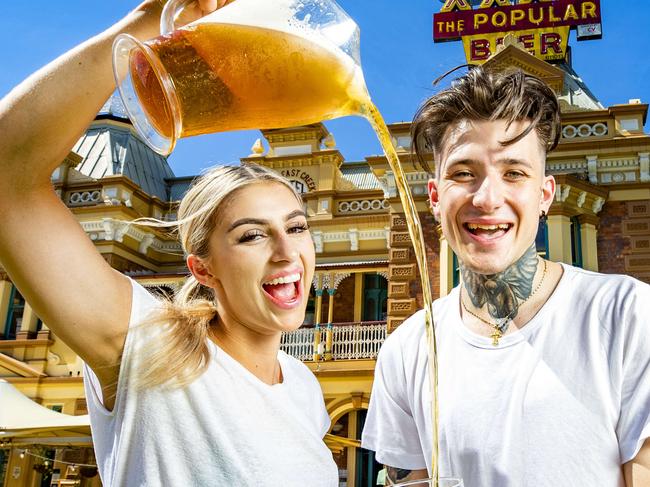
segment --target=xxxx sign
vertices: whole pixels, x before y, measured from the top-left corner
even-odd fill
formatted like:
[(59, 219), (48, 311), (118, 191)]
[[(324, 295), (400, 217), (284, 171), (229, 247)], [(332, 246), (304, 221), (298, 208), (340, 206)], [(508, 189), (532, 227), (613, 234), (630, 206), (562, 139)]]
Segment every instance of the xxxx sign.
[(434, 15), (433, 24), (433, 33), (434, 41), (438, 42), (462, 39), (468, 63), (479, 64), (485, 61), (495, 52), (507, 34), (511, 34), (532, 54), (539, 58), (548, 61), (565, 59), (569, 34), (571, 29), (578, 29), (578, 40), (600, 38), (601, 34), (600, 0), (519, 0), (515, 5), (509, 0), (483, 0), (477, 8), (473, 8), (468, 0), (446, 0), (439, 13)]

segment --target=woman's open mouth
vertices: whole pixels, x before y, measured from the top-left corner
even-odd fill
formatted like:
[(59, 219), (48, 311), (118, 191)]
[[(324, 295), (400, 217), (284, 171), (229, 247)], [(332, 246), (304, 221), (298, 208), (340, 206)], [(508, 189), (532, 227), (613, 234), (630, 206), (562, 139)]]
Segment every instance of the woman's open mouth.
[(284, 309), (291, 309), (300, 304), (302, 295), (301, 284), (301, 273), (293, 273), (288, 275), (276, 278), (262, 284), (262, 287), (267, 297), (277, 306)]

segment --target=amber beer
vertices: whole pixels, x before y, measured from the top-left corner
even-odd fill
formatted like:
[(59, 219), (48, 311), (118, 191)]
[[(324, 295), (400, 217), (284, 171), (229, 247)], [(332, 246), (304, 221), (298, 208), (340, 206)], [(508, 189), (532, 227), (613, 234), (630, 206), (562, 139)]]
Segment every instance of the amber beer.
[[(165, 137), (172, 138), (174, 125), (172, 103), (177, 103), (183, 130), (175, 138), (230, 130), (275, 128), (308, 124), (323, 120), (359, 113), (360, 107), (368, 98), (361, 70), (348, 56), (329, 47), (290, 33), (245, 25), (206, 23), (175, 31), (171, 35), (161, 36), (145, 43), (159, 57), (159, 63), (142, 48), (132, 49), (129, 67), (135, 91), (152, 125)], [(175, 94), (171, 99), (164, 92), (163, 83), (172, 81)]]

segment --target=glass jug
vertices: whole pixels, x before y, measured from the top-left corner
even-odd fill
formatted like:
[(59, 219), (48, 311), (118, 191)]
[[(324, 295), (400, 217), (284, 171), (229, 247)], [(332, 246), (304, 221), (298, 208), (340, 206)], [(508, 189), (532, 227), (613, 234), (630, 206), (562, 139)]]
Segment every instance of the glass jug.
[(297, 126), (357, 113), (369, 98), (360, 65), (359, 30), (355, 22), (332, 0), (237, 0), (179, 29), (175, 29), (175, 18), (193, 0), (170, 0), (165, 6), (161, 18), (161, 36), (143, 43), (125, 33), (117, 37), (113, 46), (113, 69), (120, 94), (130, 118), (138, 132), (151, 148), (163, 155), (171, 153), (178, 138), (208, 133), (245, 129), (264, 129)]

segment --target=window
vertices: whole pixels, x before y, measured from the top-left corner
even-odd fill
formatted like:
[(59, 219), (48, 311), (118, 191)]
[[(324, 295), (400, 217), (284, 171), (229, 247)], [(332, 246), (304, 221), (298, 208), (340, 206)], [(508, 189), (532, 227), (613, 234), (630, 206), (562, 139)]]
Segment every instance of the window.
[(12, 286), (9, 302), (9, 306), (4, 332), (4, 339), (11, 340), (16, 339), (16, 334), (19, 330), (22, 323), (23, 314), (25, 306), (25, 300), (16, 288)]
[(458, 286), (461, 280), (459, 262), (456, 254), (452, 251), (452, 268), (453, 266), (452, 275), (452, 281), (453, 287), (454, 287)]
[(314, 291), (313, 286), (311, 286), (306, 309), (305, 312), (305, 316), (303, 321), (303, 325), (311, 325), (315, 323), (315, 302), (316, 300)]
[(380, 275), (368, 273), (364, 275), (363, 296), (364, 294), (362, 314), (362, 321), (385, 321), (387, 318), (387, 280)]
[(4, 485), (4, 482), (7, 468), (8, 464), (8, 460), (9, 456), (6, 452), (10, 451), (8, 450), (0, 449), (0, 484)]
[(572, 261), (572, 265), (578, 267), (583, 267), (582, 256), (581, 231), (580, 223), (578, 218), (579, 217), (575, 216), (571, 218), (571, 245)]
[(540, 221), (536, 238), (535, 242), (538, 255), (543, 258), (549, 258), (548, 251), (549, 244), (548, 243), (548, 234), (547, 223)]

